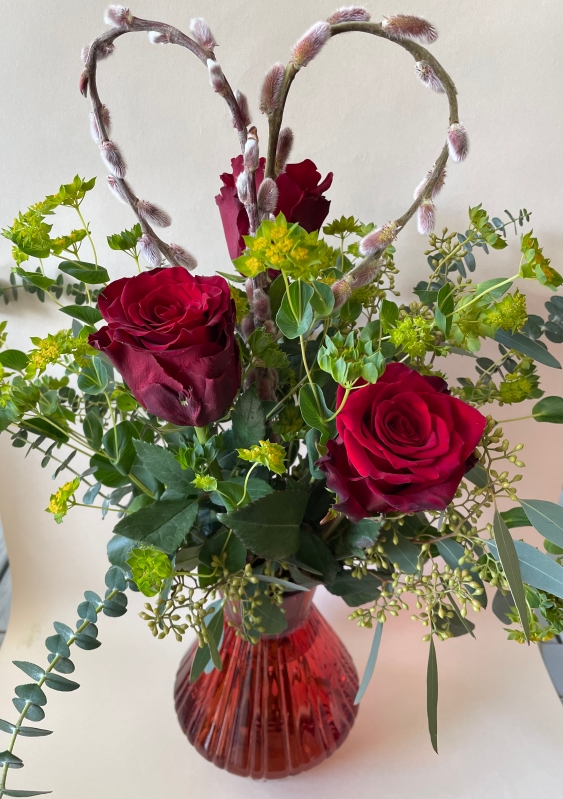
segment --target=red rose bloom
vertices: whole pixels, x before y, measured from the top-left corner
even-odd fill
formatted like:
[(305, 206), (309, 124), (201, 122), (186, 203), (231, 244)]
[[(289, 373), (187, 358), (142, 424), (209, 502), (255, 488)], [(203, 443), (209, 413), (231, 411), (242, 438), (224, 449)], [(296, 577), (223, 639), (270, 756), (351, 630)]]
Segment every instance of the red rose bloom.
[[(339, 436), (328, 443), (328, 454), (319, 461), (319, 466), (327, 475), (327, 486), (338, 495), (340, 502), (335, 507), (354, 521), (377, 514), (395, 511), (410, 513), (428, 510), (442, 510), (450, 503), (463, 476), (475, 463), (473, 453), (484, 431), (486, 419), (479, 411), (460, 400), (449, 395), (445, 381), (438, 377), (423, 376), (403, 364), (391, 363), (378, 381), (351, 393), (336, 421)], [(343, 388), (338, 388), (337, 407), (343, 397)]]
[[(289, 222), (296, 222), (308, 232), (319, 231), (329, 212), (331, 202), (321, 195), (332, 185), (333, 173), (329, 173), (321, 183), (321, 176), (313, 162), (307, 159), (300, 163), (287, 165), (285, 171), (278, 176), (276, 182), (280, 193), (275, 214), (282, 212)], [(231, 160), (232, 173), (225, 173), (221, 175), (223, 186), (215, 199), (220, 211), (225, 235), (231, 259), (237, 258), (245, 249), (243, 235), (249, 234), (249, 220), (244, 206), (237, 197), (236, 180), (243, 170), (243, 157), (241, 155)], [(256, 174), (257, 190), (264, 179), (265, 158), (262, 158)]]
[(228, 284), (221, 276), (205, 277), (194, 276), (181, 267), (155, 269), (131, 278), (122, 278), (109, 284), (98, 298), (99, 310), (108, 324), (89, 338), (90, 344), (106, 355), (120, 373), (138, 402), (150, 413), (166, 421), (182, 426), (204, 426), (221, 418), (235, 397), (241, 381), (240, 352), (234, 335), (235, 311)]

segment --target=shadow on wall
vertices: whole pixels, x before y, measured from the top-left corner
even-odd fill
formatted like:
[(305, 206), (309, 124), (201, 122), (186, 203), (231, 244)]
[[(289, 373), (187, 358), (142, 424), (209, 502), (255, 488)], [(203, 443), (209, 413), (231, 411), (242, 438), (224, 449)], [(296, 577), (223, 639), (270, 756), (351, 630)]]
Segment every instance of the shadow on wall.
[(0, 646), (1, 646), (5, 635), (10, 614), (11, 600), (11, 577), (7, 552), (4, 540), (2, 528), (0, 523)]

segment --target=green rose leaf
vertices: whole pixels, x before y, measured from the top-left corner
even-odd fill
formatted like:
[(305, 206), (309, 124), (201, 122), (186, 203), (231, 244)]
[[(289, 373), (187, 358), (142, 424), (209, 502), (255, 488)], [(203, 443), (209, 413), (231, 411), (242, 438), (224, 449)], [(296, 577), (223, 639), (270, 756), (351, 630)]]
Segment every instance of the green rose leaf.
[(232, 412), (233, 448), (249, 448), (265, 438), (266, 422), (266, 414), (264, 405), (258, 396), (255, 385), (253, 385), (239, 398)]
[(141, 541), (151, 544), (169, 554), (173, 554), (179, 547), (190, 531), (197, 517), (198, 507), (197, 501), (183, 499), (181, 500), (162, 500), (139, 510), (135, 513), (120, 520), (114, 528), (114, 533), (137, 541)]
[(295, 553), (299, 547), (300, 539), (299, 533), (308, 500), (308, 493), (299, 491), (274, 492), (238, 510), (218, 515), (219, 520), (234, 531), (245, 547), (260, 557), (275, 560), (279, 560)]
[(179, 463), (168, 449), (138, 440), (133, 440), (133, 444), (138, 455), (145, 468), (158, 480), (168, 488), (186, 495), (197, 495), (198, 491), (192, 483), (194, 476), (192, 470), (183, 470)]

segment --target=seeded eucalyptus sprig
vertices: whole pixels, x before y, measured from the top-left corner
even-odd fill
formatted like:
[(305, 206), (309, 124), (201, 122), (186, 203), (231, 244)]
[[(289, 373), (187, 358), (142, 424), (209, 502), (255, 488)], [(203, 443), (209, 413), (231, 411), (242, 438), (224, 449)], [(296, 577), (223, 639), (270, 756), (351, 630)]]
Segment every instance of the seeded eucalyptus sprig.
[(122, 569), (112, 565), (105, 577), (106, 591), (103, 599), (94, 592), (86, 591), (84, 601), (79, 604), (77, 610), (79, 618), (74, 629), (60, 622), (54, 622), (55, 634), (46, 638), (45, 645), (49, 653), (47, 657), (49, 665), (44, 668), (26, 661), (13, 661), (15, 665), (34, 682), (18, 685), (15, 689), (16, 696), (12, 701), (19, 715), (14, 723), (0, 719), (0, 730), (11, 735), (7, 749), (0, 753), (0, 797), (29, 797), (51, 793), (47, 791), (23, 791), (6, 788), (9, 769), (22, 769), (25, 763), (13, 752), (18, 736), (31, 737), (40, 737), (52, 734), (49, 730), (24, 725), (24, 721), (39, 722), (44, 718), (47, 698), (43, 688), (65, 692), (78, 690), (79, 684), (65, 676), (74, 672), (75, 666), (70, 658), (71, 652), (70, 647), (74, 644), (81, 649), (92, 650), (99, 647), (97, 621), (100, 614), (112, 617), (125, 615), (127, 608), (127, 596), (123, 593), (127, 587), (126, 576)]

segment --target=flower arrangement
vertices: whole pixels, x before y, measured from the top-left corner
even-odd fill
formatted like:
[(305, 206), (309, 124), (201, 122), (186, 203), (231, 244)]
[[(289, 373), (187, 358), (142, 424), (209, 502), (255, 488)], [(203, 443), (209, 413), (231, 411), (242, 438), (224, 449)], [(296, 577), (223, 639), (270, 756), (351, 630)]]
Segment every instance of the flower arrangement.
[[(201, 645), (191, 678), (220, 665), (225, 605), (237, 608), (236, 635), (251, 643), (284, 630), (283, 596), (321, 584), (345, 601), (358, 625), (375, 630), (372, 651), (356, 701), (360, 701), (373, 671), (384, 624), (403, 611), (412, 614), (428, 647), (428, 720), (431, 742), (437, 752), (437, 663), (435, 642), (474, 632), (470, 614), (487, 608), (487, 584), (497, 590), (491, 606), (517, 642), (544, 641), (563, 630), (563, 511), (557, 504), (519, 496), (522, 445), (511, 443), (503, 431), (506, 406), (537, 398), (531, 415), (539, 423), (563, 423), (563, 398), (543, 396), (536, 364), (561, 369), (543, 341), (563, 342), (563, 299), (555, 294), (546, 304), (548, 320), (526, 314), (525, 281), (537, 281), (553, 292), (563, 283), (528, 227), (528, 210), (492, 219), (481, 205), (470, 208), (467, 230), (434, 232), (436, 197), (445, 185), (447, 159), (460, 163), (468, 155), (468, 136), (459, 120), (455, 84), (425, 47), (438, 37), (434, 26), (418, 17), (397, 15), (375, 24), (363, 7), (346, 7), (309, 29), (295, 45), (288, 65), (274, 64), (265, 77), (259, 105), (269, 124), (267, 155), (263, 159), (245, 96), (231, 88), (214, 54), (215, 39), (203, 19), (191, 20), (191, 37), (168, 25), (137, 18), (123, 6), (110, 6), (105, 15), (110, 28), (85, 49), (79, 89), (92, 100), (91, 130), (107, 169), (110, 192), (132, 208), (137, 220), (132, 229), (107, 237), (110, 248), (133, 259), (136, 274), (113, 281), (101, 264), (81, 207), (96, 181), (78, 178), (19, 215), (3, 234), (14, 243), (11, 284), (2, 289), (5, 302), (17, 298), (18, 287), (55, 302), (73, 328), (33, 340), (29, 353), (5, 348), (5, 322), (0, 329), (0, 427), (17, 447), (38, 451), (63, 484), (48, 500), (47, 510), (59, 524), (75, 505), (96, 508), (116, 521), (109, 541), (105, 596), (86, 591), (75, 629), (59, 622), (46, 642), (48, 666), (15, 662), (33, 682), (16, 686), (17, 722), (0, 721), (0, 729), (12, 736), (1, 758), (0, 796), (33, 796), (6, 788), (8, 770), (24, 765), (13, 751), (18, 735), (47, 735), (48, 731), (23, 725), (43, 719), (47, 689), (75, 690), (70, 647), (97, 648), (99, 615), (122, 616), (127, 610), (126, 588), (150, 598), (141, 615), (158, 638), (194, 631)], [(445, 94), (450, 108), (446, 142), (403, 216), (378, 227), (349, 216), (327, 222), (332, 172), (323, 179), (312, 160), (289, 164), (294, 133), (282, 125), (285, 102), (293, 81), (334, 36), (352, 31), (364, 32), (399, 45), (414, 58), (417, 78), (428, 88)], [(178, 44), (193, 52), (208, 70), (212, 89), (226, 101), (241, 148), (216, 198), (233, 267), (213, 277), (194, 274), (196, 259), (181, 246), (164, 242), (153, 229), (170, 225), (168, 213), (137, 197), (127, 179), (125, 160), (110, 136), (110, 115), (98, 93), (97, 68), (123, 34), (146, 31), (154, 44)], [(395, 239), (414, 215), (427, 242), (428, 276), (414, 287), (415, 301), (401, 301), (395, 288)], [(475, 281), (476, 257), (514, 245), (519, 263), (510, 277)], [(48, 221), (62, 205), (76, 209), (81, 227), (54, 238)], [(448, 384), (440, 358), (464, 354), (470, 375)], [(512, 537), (511, 530), (532, 526), (544, 537), (545, 552)], [(499, 346), (495, 359), (478, 355), (482, 342), (491, 339)], [(58, 278), (48, 277), (43, 261), (58, 258)]]

